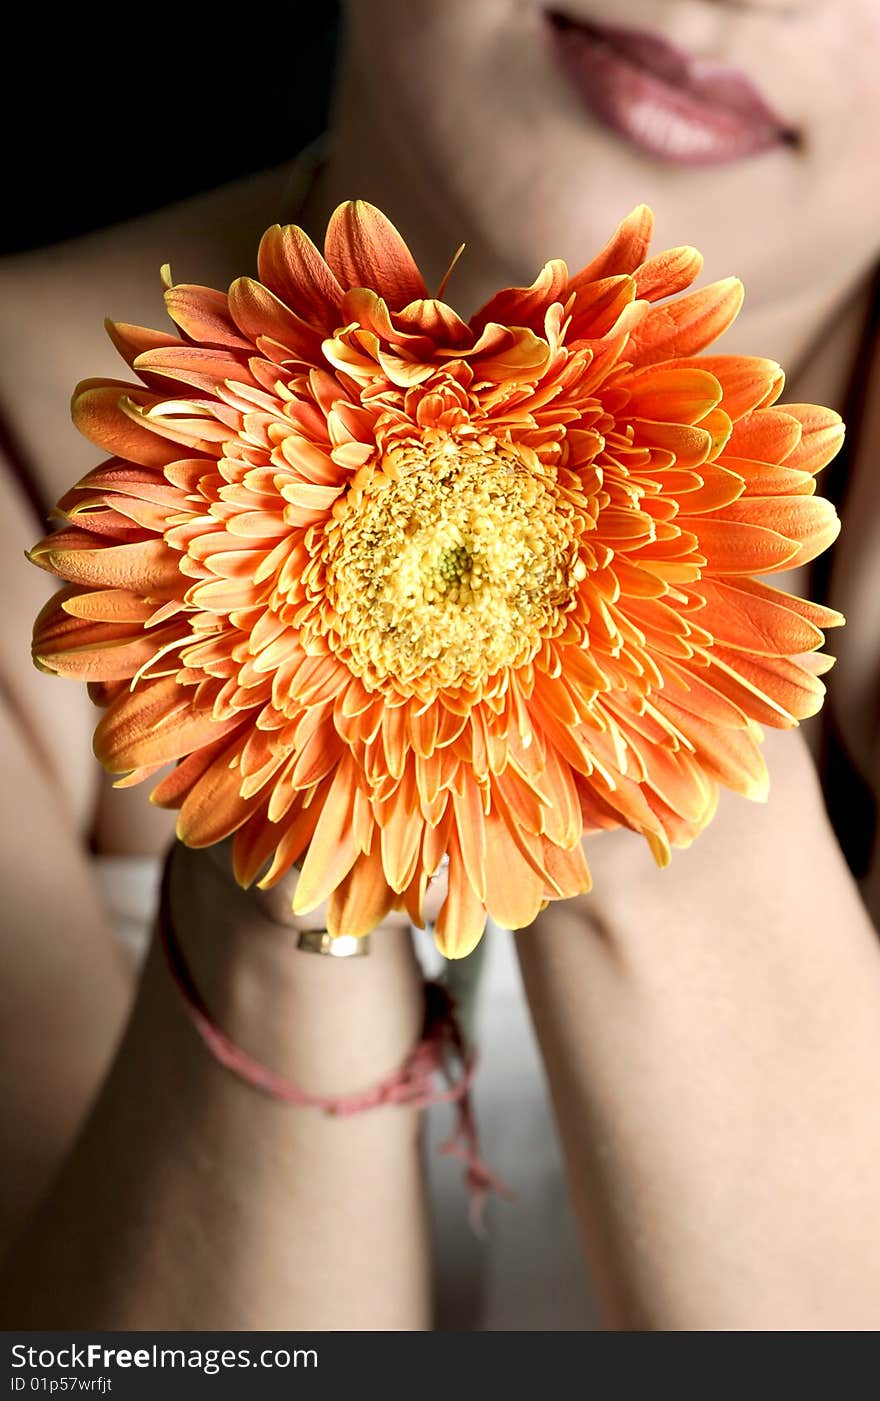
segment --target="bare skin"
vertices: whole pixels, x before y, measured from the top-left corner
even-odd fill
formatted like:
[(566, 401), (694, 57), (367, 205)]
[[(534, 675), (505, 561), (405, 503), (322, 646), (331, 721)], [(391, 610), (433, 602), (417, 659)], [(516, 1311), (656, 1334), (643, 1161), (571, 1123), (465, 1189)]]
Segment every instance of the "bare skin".
[(589, 846), (597, 893), (549, 910), (517, 943), (524, 979), (548, 1071), (582, 1237), (608, 1325), (616, 1328), (772, 1330), (874, 1329), (880, 1276), (880, 1236), (876, 1163), (880, 1126), (874, 1110), (880, 1042), (880, 961), (876, 937), (823, 813), (812, 764), (798, 736), (773, 734), (765, 743), (774, 787), (767, 806), (753, 807), (725, 794), (712, 827), (662, 873), (621, 834), (603, 835)]
[[(390, 1107), (344, 1119), (281, 1104), (234, 1079), (217, 1065), (192, 1031), (157, 944), (153, 944), (124, 1040), (93, 1112), (32, 1223), (7, 1261), (4, 1314), (16, 1327), (219, 1329), (250, 1328), (330, 1329), (341, 1325), (357, 1329), (420, 1329), (430, 1322), (429, 1248), (417, 1111)], [(179, 849), (172, 885), (172, 917), (198, 984), (221, 1024), (250, 1053), (316, 1094), (337, 1095), (368, 1087), (396, 1070), (420, 1035), (420, 977), (406, 928), (382, 928), (369, 957), (341, 963), (293, 951), (289, 926), (261, 916), (218, 861)]]
[[(544, 1051), (587, 1259), (599, 1282), (609, 1327), (855, 1328), (872, 1326), (880, 1264), (879, 1120), (865, 1109), (877, 1099), (880, 953), (827, 821), (801, 739), (769, 736), (773, 797), (765, 809), (726, 797), (712, 829), (661, 874), (631, 835), (606, 834), (587, 845), (597, 893), (551, 910), (518, 939), (525, 985)], [(27, 1230), (7, 1260), (3, 1313), (15, 1326), (428, 1327), (430, 1316), (424, 1201), (415, 1119), (402, 1110), (331, 1122), (247, 1092), (211, 1063), (183, 1017), (155, 949), (137, 996), (113, 941), (89, 869), (85, 840), (97, 831), (103, 850), (156, 850), (142, 793), (114, 795), (110, 822), (94, 768), (84, 761), (93, 716), (73, 688), (26, 671), (21, 659), (45, 581), (16, 562), (38, 531), (10, 481), (4, 502), (6, 596), (17, 600), (2, 652), (5, 791), (0, 1100), (3, 1121), (20, 1125), (1, 1174), (6, 1241)], [(62, 403), (83, 373), (117, 375), (118, 363), (99, 335), (102, 315), (158, 324), (159, 293), (139, 301), (159, 264), (173, 254), (175, 277), (223, 285), (250, 267), (259, 231), (279, 216), (286, 172), (274, 172), (72, 246), (18, 259), (2, 273), (6, 324), (0, 397), (48, 502), (96, 457), (46, 405)], [(346, 968), (291, 954), (290, 931), (232, 888), (207, 856), (186, 856), (176, 889), (180, 934), (208, 994), (245, 1047), (315, 1090), (345, 1091), (380, 1077), (401, 1061), (417, 1035), (421, 1001), (409, 944), (399, 931), (375, 936), (376, 953)], [(800, 367), (788, 397), (841, 405), (867, 300), (868, 246), (813, 289), (745, 312), (724, 350), (764, 350)], [(384, 130), (376, 90), (358, 77), (356, 55), (344, 76), (332, 159), (302, 219), (318, 234), (326, 210), (353, 190), (384, 205), (406, 228), (427, 268), (443, 272), (451, 252), (449, 231), (430, 217), (431, 166), (421, 186), (360, 135)], [(874, 758), (869, 692), (878, 648), (867, 609), (852, 618), (845, 676), (830, 698), (867, 769)], [(534, 273), (481, 242), (475, 217), (475, 269), (452, 287), (465, 310), (499, 282)], [(837, 575), (841, 607), (865, 590), (871, 537), (856, 524), (860, 545)], [(48, 352), (35, 307), (65, 304), (65, 318)], [(876, 429), (854, 470), (862, 483)]]

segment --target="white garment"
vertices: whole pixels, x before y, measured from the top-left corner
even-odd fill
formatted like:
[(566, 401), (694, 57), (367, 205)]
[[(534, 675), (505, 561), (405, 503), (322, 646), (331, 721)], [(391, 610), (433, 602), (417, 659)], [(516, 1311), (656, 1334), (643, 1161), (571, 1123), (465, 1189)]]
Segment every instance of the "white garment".
[[(478, 1239), (469, 1226), (467, 1194), (458, 1160), (440, 1155), (438, 1149), (451, 1130), (454, 1110), (444, 1104), (429, 1109), (427, 1157), (435, 1235), (437, 1328), (458, 1331), (587, 1331), (599, 1327), (577, 1243), (547, 1091), (520, 981), (512, 934), (490, 927), (482, 955), (453, 966), (458, 979), (465, 969), (465, 998), (477, 982), (475, 1032), (481, 1058), (473, 1095), (483, 1156), (491, 1169), (517, 1194), (514, 1202), (490, 1198), (485, 1217), (486, 1239)], [(96, 858), (97, 875), (118, 937), (135, 956), (142, 957), (158, 896), (159, 864), (153, 859), (104, 856)], [(417, 948), (428, 973), (432, 976), (443, 963), (427, 936), (417, 935)]]

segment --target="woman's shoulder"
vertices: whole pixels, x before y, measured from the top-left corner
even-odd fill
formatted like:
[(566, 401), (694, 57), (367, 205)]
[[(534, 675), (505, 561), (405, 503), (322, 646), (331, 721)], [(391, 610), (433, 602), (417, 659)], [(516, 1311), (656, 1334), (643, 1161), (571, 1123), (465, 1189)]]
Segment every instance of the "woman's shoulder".
[[(158, 269), (171, 261), (178, 279), (226, 284), (238, 273), (249, 270), (260, 231), (278, 217), (288, 171), (271, 169), (130, 222), (0, 261), (0, 507), (6, 547), (0, 556), (0, 585), (7, 601), (14, 600), (0, 637), (0, 675), (6, 708), (0, 716), (4, 762), (9, 769), (12, 756), (45, 767), (80, 831), (89, 831), (102, 821), (103, 805), (96, 807), (98, 770), (89, 753), (88, 735), (95, 718), (83, 689), (45, 677), (21, 661), (28, 656), (32, 620), (50, 592), (53, 581), (23, 562), (23, 554), (43, 531), (42, 516), (71, 485), (100, 460), (100, 450), (77, 434), (69, 418), (69, 399), (76, 382), (92, 377), (126, 378), (129, 373), (104, 332), (104, 317), (161, 327), (166, 322)], [(145, 803), (143, 793), (113, 794), (109, 840), (114, 850), (158, 850), (165, 838), (153, 819), (167, 816)]]
[(159, 274), (162, 263), (171, 262), (176, 279), (225, 286), (236, 274), (251, 271), (260, 232), (279, 217), (290, 166), (272, 168), (129, 221), (64, 242), (7, 258), (0, 266), (0, 421), (33, 481), (36, 496), (50, 504), (95, 462), (95, 448), (78, 436), (69, 421), (69, 394), (80, 379), (101, 376), (123, 379), (127, 372), (104, 332), (104, 318), (162, 327), (165, 319)]

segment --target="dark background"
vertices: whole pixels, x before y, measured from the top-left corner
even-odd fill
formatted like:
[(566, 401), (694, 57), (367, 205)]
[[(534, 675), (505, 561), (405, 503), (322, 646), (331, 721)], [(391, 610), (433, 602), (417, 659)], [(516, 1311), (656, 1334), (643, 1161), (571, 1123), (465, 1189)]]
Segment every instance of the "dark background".
[(0, 73), (0, 123), (5, 210), (0, 225), (0, 254), (42, 246), (134, 216), (290, 158), (324, 129), (339, 26), (338, 0), (285, 0), (274, 6), (246, 1), (228, 7), (147, 4), (132, 0), (127, 6), (51, 8), (35, 3), (8, 10), (1, 30), (4, 53)]

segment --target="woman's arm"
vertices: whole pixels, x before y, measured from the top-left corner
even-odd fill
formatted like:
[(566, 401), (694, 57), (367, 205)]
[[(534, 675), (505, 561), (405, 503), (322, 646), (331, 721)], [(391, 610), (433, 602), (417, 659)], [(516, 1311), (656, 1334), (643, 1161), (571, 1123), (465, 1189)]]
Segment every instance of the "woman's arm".
[(636, 836), (605, 834), (587, 843), (596, 889), (588, 898), (551, 908), (517, 941), (526, 988), (546, 1062), (586, 1255), (598, 1281), (609, 1326), (627, 1329), (875, 1329), (880, 1306), (880, 949), (823, 811), (815, 774), (800, 736), (769, 734), (766, 743), (773, 793), (763, 808), (724, 794), (714, 825), (664, 871), (655, 871)]
[(0, 700), (0, 889), (0, 1222), (0, 1257), (68, 1148), (108, 1066), (130, 1005), (133, 984), (120, 945), (115, 945), (79, 839), (56, 785), (23, 733), (6, 694)]
[[(2, 500), (5, 548), (0, 554), (0, 588), (11, 605), (0, 630), (0, 968), (0, 1314), (7, 1327), (423, 1327), (428, 1321), (427, 1246), (417, 1114), (392, 1107), (336, 1121), (274, 1101), (237, 1081), (211, 1059), (188, 1020), (158, 949), (152, 949), (128, 1026), (134, 991), (128, 963), (107, 922), (82, 838), (95, 809), (97, 768), (89, 758), (89, 734), (96, 717), (81, 688), (36, 673), (29, 661), (30, 628), (49, 586), (22, 558), (35, 529), (8, 476)], [(178, 852), (175, 921), (201, 990), (217, 1020), (251, 1053), (315, 1092), (346, 1093), (367, 1087), (398, 1067), (420, 1035), (422, 986), (407, 933), (399, 928), (375, 935), (371, 956), (347, 962), (296, 952), (292, 930), (262, 916), (253, 898), (240, 892), (214, 854)], [(110, 813), (118, 828), (127, 795), (115, 793)]]
[[(6, 1263), (2, 1286), (5, 1326), (119, 1328), (423, 1328), (429, 1323), (427, 1230), (417, 1112), (392, 1106), (341, 1119), (283, 1104), (240, 1082), (211, 1059), (184, 1011), (159, 947), (153, 945), (130, 1023), (99, 1100), (49, 1194)], [(176, 930), (207, 1003), (224, 1029), (251, 1054), (313, 1092), (336, 1095), (366, 1088), (398, 1067), (420, 1035), (421, 979), (406, 929), (378, 932), (369, 957), (342, 961), (298, 952), (292, 930), (265, 918), (211, 855), (179, 849), (171, 896)]]
[(35, 526), (14, 485), (10, 470), (1, 458), (3, 549), (0, 553), (0, 595), (5, 601), (0, 638), (0, 995), (0, 1258), (70, 1145), (113, 1055), (131, 1002), (133, 980), (120, 946), (115, 943), (89, 866), (83, 837), (96, 802), (98, 768), (88, 751), (94, 713), (83, 690), (40, 675), (29, 662), (31, 623), (51, 590), (51, 584), (25, 562), (24, 551), (32, 542)]

